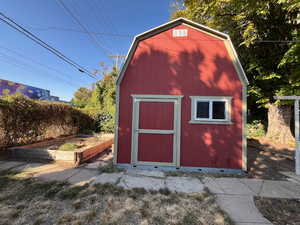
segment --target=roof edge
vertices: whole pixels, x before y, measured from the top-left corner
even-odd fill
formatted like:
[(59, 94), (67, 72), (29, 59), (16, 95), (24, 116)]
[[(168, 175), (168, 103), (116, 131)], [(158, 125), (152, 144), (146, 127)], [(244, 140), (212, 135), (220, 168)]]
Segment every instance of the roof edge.
[(236, 51), (228, 34), (224, 33), (208, 27), (192, 21), (188, 19), (181, 17), (179, 18), (178, 18), (146, 31), (135, 36), (127, 53), (125, 60), (125, 62), (122, 67), (118, 75), (116, 83), (118, 85), (120, 84), (123, 78), (126, 69), (137, 46), (137, 43), (140, 41), (148, 38), (183, 23), (215, 35), (228, 42), (234, 58), (239, 69), (235, 72), (237, 72), (241, 80), (244, 85), (249, 85), (249, 82), (241, 64)]

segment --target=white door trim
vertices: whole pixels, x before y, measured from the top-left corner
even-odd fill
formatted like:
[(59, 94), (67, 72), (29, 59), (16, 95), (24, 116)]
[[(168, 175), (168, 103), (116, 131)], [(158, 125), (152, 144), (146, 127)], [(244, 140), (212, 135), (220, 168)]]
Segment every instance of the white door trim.
[[(131, 150), (131, 164), (136, 165), (164, 165), (180, 167), (180, 145), (181, 123), (181, 100), (183, 96), (175, 95), (130, 95), (133, 97), (132, 122), (132, 127)], [(169, 163), (161, 162), (150, 162), (138, 161), (138, 137), (139, 133), (167, 134), (174, 134), (173, 141), (173, 162)], [(140, 102), (174, 102), (174, 119), (173, 130), (163, 130), (139, 129), (138, 124), (139, 126), (139, 108)]]

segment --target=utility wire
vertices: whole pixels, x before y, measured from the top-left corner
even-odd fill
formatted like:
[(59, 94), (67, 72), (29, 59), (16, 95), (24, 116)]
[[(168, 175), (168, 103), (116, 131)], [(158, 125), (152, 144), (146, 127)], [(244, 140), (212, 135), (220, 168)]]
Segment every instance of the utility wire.
[(45, 42), (20, 25), (18, 24), (13, 20), (4, 15), (1, 11), (0, 13), (0, 20), (1, 20), (8, 25), (24, 35), (38, 44), (57, 56), (58, 57), (70, 65), (74, 67), (80, 72), (85, 73), (92, 78), (97, 79), (93, 74), (86, 69), (75, 62), (69, 58), (64, 55), (64, 54), (57, 50), (52, 47)]
[[(6, 47), (0, 45), (0, 49), (2, 49), (12, 53), (18, 56), (23, 59), (25, 59), (33, 64), (43, 67), (49, 70), (51, 70), (57, 73), (57, 74), (61, 74), (64, 77), (68, 76), (67, 77), (71, 78), (71, 75), (64, 73), (54, 68), (44, 64), (40, 62), (39, 62), (31, 57), (29, 57), (26, 55), (22, 54), (19, 52)], [(63, 80), (64, 82), (69, 83), (73, 85), (76, 83), (70, 82), (68, 81), (59, 77), (59, 79)], [(76, 86), (78, 86), (78, 84), (76, 84)], [(1, 55), (1, 51), (0, 53)], [(55, 77), (57, 77), (56, 75)]]
[[(113, 31), (109, 33), (120, 33), (115, 29), (114, 28), (114, 23), (109, 19), (111, 14), (109, 13), (108, 12), (105, 16), (102, 12), (101, 14), (101, 11), (106, 10), (104, 6), (105, 6), (105, 2), (101, 2), (100, 0), (95, 0), (97, 1), (89, 0), (91, 1), (87, 1), (87, 5), (89, 6), (91, 14), (98, 22), (97, 23), (98, 27), (100, 24), (104, 24), (103, 26), (101, 25), (101, 29), (106, 28), (105, 31)], [(121, 52), (118, 46), (118, 45), (115, 44), (115, 40), (114, 42), (111, 38), (106, 40), (111, 42), (116, 52)], [(99, 7), (98, 8), (98, 4), (99, 2), (101, 6)], [(115, 37), (117, 37), (116, 35)]]
[[(84, 31), (82, 31), (70, 28), (60, 27), (36, 27), (30, 26), (31, 29), (42, 31), (50, 30), (54, 30), (66, 32), (70, 32), (87, 33)], [(128, 34), (112, 33), (100, 32), (89, 32), (96, 35), (110, 36), (113, 37), (117, 37), (132, 38), (136, 35)], [(266, 43), (299, 43), (300, 41), (300, 40), (258, 40), (253, 42), (255, 42), (261, 43), (259, 42)], [(152, 39), (170, 39), (168, 38), (161, 38), (163, 37), (158, 38), (152, 37)], [(202, 40), (203, 41), (215, 41), (213, 40)], [(193, 39), (191, 39), (197, 41), (201, 41), (201, 40)]]
[[(32, 71), (35, 73), (38, 71), (36, 70), (43, 71), (39, 68), (36, 68), (32, 66), (32, 65), (14, 57), (6, 54), (2, 52), (0, 52), (0, 57), (1, 57), (7, 61), (6, 63), (13, 65), (12, 64), (9, 60), (10, 60), (16, 65), (20, 65), (17, 67), (21, 67), (19, 66), (26, 68), (28, 72), (28, 68), (32, 68), (30, 69), (33, 70), (29, 73), (32, 73)], [(66, 80), (54, 75), (57, 78), (55, 79), (58, 79), (72, 87), (76, 87), (78, 86)], [(53, 74), (51, 74), (52, 75), (53, 77)]]
[[(26, 27), (30, 27), (32, 29), (40, 31), (55, 30), (59, 31), (74, 32), (83, 33), (87, 34), (87, 32), (81, 30), (71, 29), (73, 28), (56, 27), (50, 26), (52, 27), (42, 27), (28, 26)], [(134, 35), (124, 34), (113, 33), (99, 32), (94, 32), (90, 31), (89, 33), (91, 34), (107, 36), (117, 37), (121, 37), (130, 38), (134, 37)]]
[(64, 1), (58, 0), (57, 1), (62, 8), (66, 11), (79, 26), (88, 34), (93, 41), (100, 49), (105, 50), (105, 52), (113, 53), (109, 49), (100, 44), (96, 37), (91, 33), (89, 31), (81, 22), (72, 12), (63, 2)]

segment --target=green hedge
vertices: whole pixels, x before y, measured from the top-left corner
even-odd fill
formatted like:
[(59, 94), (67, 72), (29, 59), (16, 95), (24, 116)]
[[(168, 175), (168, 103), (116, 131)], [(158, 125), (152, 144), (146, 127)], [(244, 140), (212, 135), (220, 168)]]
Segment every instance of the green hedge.
[(26, 144), (57, 137), (60, 136), (70, 135), (78, 133), (82, 130), (88, 130), (93, 129), (94, 123), (93, 119), (91, 117), (67, 104), (56, 102), (38, 101), (29, 99), (19, 95), (7, 97), (0, 99), (0, 148), (17, 145)]

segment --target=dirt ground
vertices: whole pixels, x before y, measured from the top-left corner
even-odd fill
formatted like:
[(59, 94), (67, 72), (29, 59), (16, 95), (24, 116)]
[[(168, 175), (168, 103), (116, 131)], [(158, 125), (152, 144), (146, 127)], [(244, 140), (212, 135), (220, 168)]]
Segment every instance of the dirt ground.
[[(247, 153), (248, 157), (248, 174), (242, 175), (211, 174), (193, 173), (188, 173), (188, 175), (197, 176), (202, 176), (227, 177), (232, 177), (232, 176), (264, 179), (281, 180), (285, 180), (287, 177), (280, 172), (293, 172), (295, 167), (294, 153), (294, 149), (288, 145), (278, 144), (271, 140), (266, 138), (261, 138), (259, 139), (248, 139), (248, 149)], [(113, 154), (111, 151), (107, 151), (101, 155), (100, 155), (89, 161), (91, 163), (98, 162), (102, 162), (98, 165), (106, 165), (112, 162)], [(182, 176), (187, 175), (187, 173), (179, 172), (169, 172), (168, 175), (178, 176)]]
[(109, 184), (98, 184), (94, 186), (71, 186), (63, 182), (45, 182), (33, 179), (28, 179), (22, 178), (22, 174), (14, 174), (3, 171), (0, 175), (0, 225), (30, 225), (49, 224), (80, 225), (87, 224), (92, 225), (96, 224), (105, 225), (162, 225), (166, 224), (171, 225), (228, 225), (233, 224), (229, 218), (218, 206), (215, 201), (215, 197), (207, 192), (200, 194), (175, 194), (166, 189), (162, 189), (158, 191), (148, 191), (138, 188), (128, 190)]
[(265, 138), (261, 138), (259, 139), (248, 139), (248, 149), (247, 153), (248, 157), (248, 170), (249, 172), (248, 177), (254, 178), (271, 179), (284, 179), (287, 177), (284, 175), (280, 172), (293, 172), (295, 167), (294, 153), (294, 149), (287, 145), (275, 143), (269, 139)]
[(275, 225), (299, 225), (300, 223), (300, 200), (292, 199), (276, 199), (268, 198), (256, 197), (255, 199), (255, 203), (260, 212), (272, 223)]

